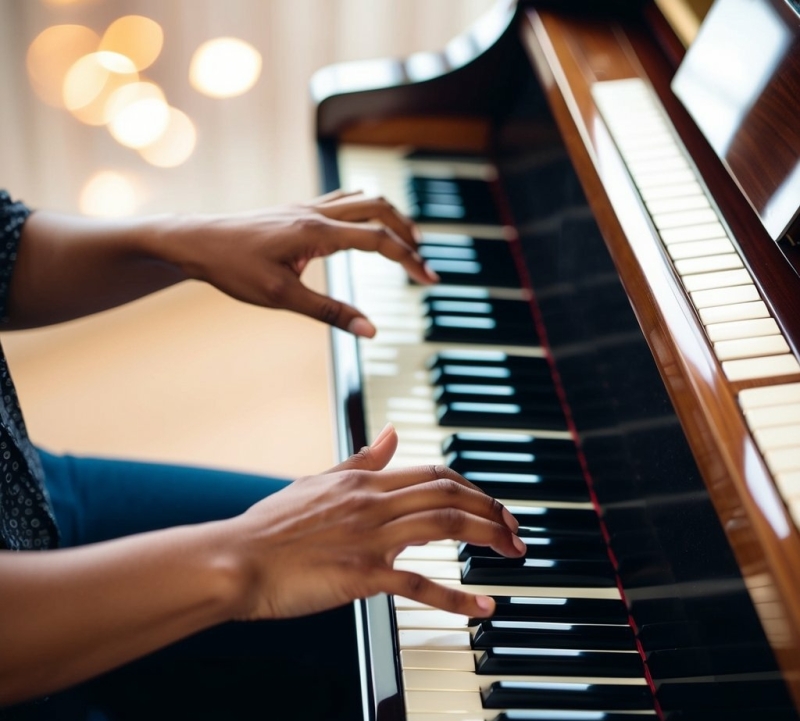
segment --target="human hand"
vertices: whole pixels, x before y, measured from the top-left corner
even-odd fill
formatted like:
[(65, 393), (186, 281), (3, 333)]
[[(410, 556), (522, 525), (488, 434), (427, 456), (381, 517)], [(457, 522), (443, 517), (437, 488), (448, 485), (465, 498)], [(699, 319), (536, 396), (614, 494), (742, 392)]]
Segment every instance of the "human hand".
[(177, 230), (177, 254), (174, 260), (189, 277), (207, 281), (234, 298), (258, 305), (295, 311), (361, 336), (372, 337), (377, 330), (360, 311), (351, 306), (311, 290), (301, 283), (300, 277), (310, 260), (347, 249), (374, 251), (401, 264), (414, 280), (426, 284), (437, 282), (438, 276), (426, 266), (416, 249), (419, 233), (414, 224), (383, 198), (370, 198), (361, 193), (335, 191), (307, 203), (242, 214), (184, 219)]
[(325, 610), (382, 592), (400, 595), (449, 611), (475, 617), (491, 616), (495, 601), (457, 588), (442, 586), (418, 574), (393, 569), (394, 560), (405, 547), (442, 539), (457, 539), (491, 547), (507, 557), (524, 556), (524, 543), (514, 534), (519, 524), (503, 506), (448, 468), (439, 465), (383, 471), (399, 443), (395, 430), (389, 425), (372, 444), (322, 475), (302, 478), (250, 508), (245, 514), (226, 522), (246, 581), (237, 619), (297, 617)]

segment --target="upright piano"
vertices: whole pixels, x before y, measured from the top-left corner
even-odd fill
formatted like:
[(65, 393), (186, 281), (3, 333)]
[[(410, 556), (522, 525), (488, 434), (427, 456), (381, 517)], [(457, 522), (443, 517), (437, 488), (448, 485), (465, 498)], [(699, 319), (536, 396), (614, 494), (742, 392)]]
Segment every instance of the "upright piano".
[(354, 604), (363, 719), (424, 721), (646, 719), (797, 719), (800, 706), (800, 386), (800, 6), (796, 0), (501, 2), (485, 17), (439, 52), (322, 68), (312, 80), (323, 185), (384, 195), (418, 222), (424, 236), (419, 251), (443, 279), (434, 287), (414, 285), (399, 267), (374, 254), (350, 252), (328, 262), (329, 291), (364, 311), (380, 329), (374, 340), (359, 340), (335, 330), (332, 339), (339, 447), (343, 458), (373, 438), (388, 420), (397, 427), (401, 443), (393, 466), (446, 463), (507, 505), (520, 522), (527, 558), (503, 559), (488, 550), (446, 540), (404, 550), (395, 563), (447, 584), (465, 584), (498, 600), (495, 617), (481, 621), (442, 612), (401, 597), (377, 596)]

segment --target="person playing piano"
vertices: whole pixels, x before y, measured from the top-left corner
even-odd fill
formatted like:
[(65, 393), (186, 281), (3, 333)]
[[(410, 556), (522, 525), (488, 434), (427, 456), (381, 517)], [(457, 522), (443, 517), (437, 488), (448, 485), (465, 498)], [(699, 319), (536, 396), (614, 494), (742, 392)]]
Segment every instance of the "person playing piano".
[[(493, 599), (438, 585), (422, 576), (392, 568), (394, 558), (405, 546), (456, 537), (518, 558), (525, 547), (515, 534), (518, 524), (504, 507), (448, 468), (438, 466), (385, 470), (399, 440), (390, 425), (367, 448), (326, 472), (291, 482), (197, 468), (174, 468), (130, 462), (56, 456), (35, 448), (28, 437), (5, 360), (0, 354), (0, 373), (3, 392), (0, 420), (0, 710), (48, 709), (30, 701), (72, 686), (224, 622), (310, 616), (380, 592), (397, 594), (465, 615), (491, 616)], [(397, 262), (419, 283), (436, 281), (416, 251), (417, 228), (385, 200), (336, 192), (307, 203), (238, 215), (197, 217), (164, 216), (108, 222), (30, 210), (3, 191), (0, 196), (0, 303), (3, 330), (45, 326), (111, 308), (190, 278), (203, 280), (235, 298), (258, 305), (295, 311), (361, 336), (372, 337), (376, 329), (357, 309), (307, 289), (299, 279), (311, 258), (350, 248), (377, 252)]]

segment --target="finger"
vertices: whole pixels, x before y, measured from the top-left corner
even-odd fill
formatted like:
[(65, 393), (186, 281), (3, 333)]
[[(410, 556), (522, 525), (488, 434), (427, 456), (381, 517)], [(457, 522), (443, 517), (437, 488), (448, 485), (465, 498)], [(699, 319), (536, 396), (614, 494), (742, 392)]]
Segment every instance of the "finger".
[(383, 469), (391, 459), (396, 451), (399, 440), (395, 429), (391, 424), (387, 424), (381, 432), (370, 445), (365, 447), (342, 462), (326, 472), (331, 473), (348, 470), (362, 470), (377, 471)]
[(285, 309), (294, 311), (341, 329), (352, 333), (357, 336), (371, 338), (377, 333), (376, 328), (363, 314), (351, 306), (307, 288), (296, 276), (292, 275), (287, 280), (283, 290), (282, 305)]
[(320, 212), (331, 218), (348, 221), (361, 221), (376, 220), (391, 228), (396, 234), (413, 248), (417, 247), (421, 239), (421, 234), (415, 223), (406, 216), (400, 213), (397, 208), (382, 197), (375, 198), (363, 197), (355, 197), (339, 198), (328, 202), (325, 207), (319, 208)]
[(345, 191), (340, 188), (325, 194), (318, 196), (310, 201), (308, 205), (313, 206), (317, 206), (336, 201), (345, 198), (359, 195), (363, 195), (363, 191)]
[(449, 478), (440, 478), (433, 481), (400, 489), (385, 495), (386, 502), (380, 507), (380, 522), (385, 523), (395, 519), (422, 512), (440, 509), (456, 509), (503, 525), (510, 530), (516, 531), (518, 527), (513, 527), (516, 521), (499, 501), (479, 490), (468, 488)]
[(336, 251), (352, 248), (365, 251), (376, 252), (391, 260), (399, 263), (413, 279), (423, 284), (428, 284), (439, 281), (439, 276), (429, 269), (422, 258), (413, 246), (406, 242), (391, 228), (377, 223), (352, 222), (341, 220), (329, 219), (332, 228), (339, 231), (329, 239)]
[(444, 540), (456, 540), (491, 548), (505, 557), (516, 558), (523, 556), (526, 552), (526, 544), (505, 524), (470, 514), (456, 508), (438, 508), (408, 515), (391, 521), (382, 525), (375, 532), (375, 547), (386, 549), (386, 553), (393, 556), (407, 546), (425, 542)]
[(385, 593), (406, 597), (437, 608), (470, 617), (489, 617), (495, 612), (495, 602), (491, 597), (467, 593), (455, 587), (445, 587), (430, 580), (421, 575), (410, 572), (385, 569), (374, 571), (373, 582), (377, 584), (377, 590)]
[(482, 493), (480, 488), (449, 467), (439, 464), (421, 466), (411, 466), (403, 468), (394, 469), (379, 476), (374, 479), (377, 487), (384, 491), (391, 491), (419, 484), (426, 483), (440, 479), (450, 479), (467, 488)]

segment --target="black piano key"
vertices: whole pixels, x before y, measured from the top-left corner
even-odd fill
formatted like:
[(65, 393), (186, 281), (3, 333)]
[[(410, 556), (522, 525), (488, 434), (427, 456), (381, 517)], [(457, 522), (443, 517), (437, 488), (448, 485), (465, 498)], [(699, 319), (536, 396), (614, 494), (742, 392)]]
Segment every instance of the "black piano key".
[(506, 506), (509, 511), (522, 526), (529, 528), (539, 528), (554, 531), (566, 531), (600, 533), (599, 518), (593, 509), (555, 508), (551, 508), (544, 506), (515, 506), (511, 504)]
[(442, 377), (442, 382), (465, 382), (465, 378), (475, 379), (475, 382), (508, 384), (521, 386), (526, 384), (537, 385), (543, 382), (552, 384), (552, 375), (549, 363), (543, 358), (512, 355), (496, 350), (454, 350), (439, 351), (428, 360), (428, 369)]
[(575, 443), (571, 440), (540, 438), (528, 434), (484, 432), (463, 432), (448, 436), (443, 443), (442, 449), (444, 454), (465, 452), (526, 453), (533, 457), (534, 462), (540, 459), (565, 461), (580, 467)]
[(449, 222), (500, 225), (500, 218), (496, 208), (490, 184), (482, 179), (444, 178), (421, 176), (412, 176), (408, 183), (408, 191), (411, 217), (419, 222)]
[(479, 624), (475, 632), (472, 643), (474, 649), (483, 650), (494, 647), (548, 648), (559, 649), (617, 651), (636, 651), (635, 638), (632, 629), (626, 625), (565, 624), (553, 622), (505, 621), (488, 619)]
[(556, 587), (588, 587), (599, 588), (616, 586), (616, 577), (610, 560), (579, 561), (523, 558), (519, 559), (472, 557), (466, 561), (462, 573), (462, 583), (467, 584), (531, 586)]
[(503, 712), (491, 721), (654, 721), (656, 717), (655, 712), (651, 714), (637, 713), (634, 717), (630, 714), (609, 712), (572, 710), (532, 710), (516, 709)]
[(479, 470), (466, 470), (461, 472), (464, 477), (487, 494), (494, 497), (521, 501), (525, 500), (538, 502), (553, 501), (586, 502), (590, 500), (588, 488), (583, 479), (570, 479), (549, 477), (545, 475), (530, 473), (508, 473), (486, 472)]
[[(517, 534), (527, 547), (526, 558), (545, 558), (570, 560), (608, 560), (608, 550), (601, 536), (578, 536), (573, 534), (559, 535), (526, 532), (523, 530)], [(459, 560), (464, 561), (471, 557), (490, 557), (501, 558), (502, 556), (490, 548), (462, 542), (459, 546)]]
[(642, 685), (554, 683), (498, 681), (481, 691), (485, 708), (533, 708), (591, 710), (648, 710), (654, 707), (653, 697), (648, 686)]
[(641, 657), (636, 651), (627, 653), (562, 649), (496, 647), (485, 650), (476, 661), (476, 672), (480, 675), (521, 675), (619, 677), (640, 678), (644, 677), (644, 669)]
[(584, 480), (583, 470), (576, 458), (550, 457), (522, 452), (487, 450), (461, 450), (445, 454), (445, 464), (459, 472), (479, 469), (486, 472), (511, 473), (525, 472), (525, 471), (551, 475), (557, 478), (567, 478), (571, 480)]
[(519, 277), (509, 243), (504, 240), (495, 240), (475, 238), (466, 236), (425, 233), (417, 251), (426, 261), (429, 266), (439, 274), (442, 285), (458, 285), (506, 288), (519, 288)]
[(479, 402), (454, 401), (450, 402), (438, 402), (437, 407), (438, 425), (446, 427), (492, 427), (502, 429), (525, 429), (536, 428), (544, 430), (558, 430), (563, 431), (567, 429), (564, 415), (561, 409), (541, 408), (527, 408), (519, 403), (511, 402)]
[(504, 316), (500, 310), (489, 314), (476, 314), (432, 312), (424, 314), (428, 322), (424, 335), (426, 342), (483, 344), (492, 345), (537, 346), (539, 341), (535, 327), (530, 319), (518, 320), (511, 316)]
[[(494, 597), (496, 607), (491, 619), (496, 621), (507, 620), (547, 621), (571, 624), (579, 623), (590, 624), (628, 624), (628, 611), (621, 599), (601, 599), (538, 597)], [(475, 619), (470, 621), (470, 625), (478, 625), (486, 619)]]

